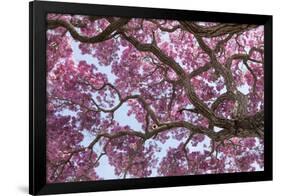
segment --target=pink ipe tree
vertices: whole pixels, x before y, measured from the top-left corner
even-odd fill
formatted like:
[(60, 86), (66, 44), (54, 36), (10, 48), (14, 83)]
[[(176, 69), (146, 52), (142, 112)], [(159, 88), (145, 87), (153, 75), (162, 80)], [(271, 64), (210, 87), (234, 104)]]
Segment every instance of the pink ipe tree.
[[(256, 25), (133, 18), (101, 17), (73, 15), (48, 14), (47, 19), (47, 122), (47, 183), (102, 180), (109, 179), (155, 177), (259, 171), (264, 169), (264, 31), (264, 27)], [(120, 110), (127, 113), (120, 117)], [(111, 178), (105, 173), (112, 172)]]

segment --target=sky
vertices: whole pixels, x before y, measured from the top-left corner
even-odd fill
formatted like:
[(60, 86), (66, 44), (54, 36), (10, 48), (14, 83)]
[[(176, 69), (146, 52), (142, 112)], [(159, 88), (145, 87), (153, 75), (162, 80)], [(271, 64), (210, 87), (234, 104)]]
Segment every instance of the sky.
[[(111, 66), (101, 66), (96, 58), (91, 55), (87, 54), (81, 54), (79, 47), (79, 42), (72, 39), (71, 44), (73, 51), (73, 55), (74, 61), (76, 65), (81, 61), (85, 61), (89, 64), (93, 64), (97, 67), (99, 72), (106, 74), (110, 83), (114, 84), (115, 79), (117, 78), (111, 71)], [(141, 124), (135, 119), (134, 115), (127, 115), (129, 109), (130, 109), (127, 103), (125, 103), (115, 112), (114, 119), (122, 126), (128, 125), (134, 130), (142, 130)], [(114, 173), (114, 167), (109, 165), (107, 156), (103, 156), (100, 161), (100, 163), (96, 170), (97, 174), (104, 179), (111, 179), (122, 178), (122, 176), (116, 176)], [(166, 156), (167, 149), (171, 147), (177, 147), (181, 141), (176, 140), (171, 137), (163, 144), (154, 140), (161, 149), (161, 152), (155, 152), (156, 157), (160, 160)], [(200, 151), (209, 150), (210, 140), (207, 136), (205, 140), (194, 147), (189, 144), (188, 146), (190, 151)], [(80, 145), (87, 146), (96, 137), (83, 130), (84, 138)], [(245, 85), (238, 87), (238, 90), (245, 94), (249, 94), (249, 86)], [(65, 110), (60, 113), (63, 115), (74, 115), (69, 111)], [(102, 148), (95, 144), (94, 149), (97, 152), (101, 152)], [(248, 71), (242, 63), (239, 65), (242, 72)], [(157, 176), (157, 169), (153, 169), (151, 177)], [(118, 54), (119, 58), (125, 48), (120, 48)], [(164, 33), (163, 35), (163, 39), (170, 39)], [(220, 131), (220, 128), (215, 127), (215, 131)], [(227, 89), (222, 89), (221, 93), (223, 93)], [(147, 143), (143, 145), (145, 145), (149, 142), (145, 142)]]

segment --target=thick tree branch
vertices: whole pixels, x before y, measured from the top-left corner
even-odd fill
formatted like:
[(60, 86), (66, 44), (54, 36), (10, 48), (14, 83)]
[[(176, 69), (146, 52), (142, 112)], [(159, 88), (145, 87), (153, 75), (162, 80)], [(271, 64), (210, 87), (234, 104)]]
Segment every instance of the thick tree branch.
[[(112, 32), (117, 31), (125, 39), (138, 49), (139, 51), (150, 52), (154, 55), (164, 64), (169, 66), (178, 76), (181, 84), (184, 88), (188, 97), (199, 113), (206, 117), (214, 123), (214, 125), (224, 128), (235, 135), (233, 131), (235, 123), (233, 120), (219, 118), (215, 116), (214, 110), (217, 106), (224, 98), (220, 98), (214, 105), (212, 109), (211, 109), (198, 98), (190, 82), (190, 78), (195, 76), (207, 70), (212, 66), (219, 70), (221, 74), (223, 74), (226, 79), (230, 77), (228, 72), (216, 61), (206, 65), (203, 67), (196, 70), (189, 75), (188, 76), (178, 63), (173, 59), (164, 54), (157, 46), (156, 42), (149, 44), (142, 44), (135, 38), (131, 36), (127, 36), (125, 32), (123, 32), (121, 27), (129, 21), (128, 19), (121, 19), (117, 20), (111, 20), (111, 24), (102, 33), (97, 36), (91, 37), (82, 37), (68, 25), (66, 23), (62, 22), (49, 21), (49, 28), (54, 28), (60, 26), (62, 26), (68, 29), (74, 38), (82, 42), (93, 43), (105, 40)], [(149, 130), (144, 134), (140, 132), (132, 131), (119, 132), (113, 135), (106, 133), (97, 136), (95, 140), (91, 144), (92, 147), (101, 137), (111, 138), (109, 139), (120, 137), (126, 135), (136, 136), (145, 139), (147, 139), (160, 132), (173, 128), (184, 127), (194, 132), (206, 134), (211, 138), (218, 138), (218, 135), (223, 135), (222, 132), (215, 133), (203, 127), (199, 127), (187, 122), (178, 122), (160, 123), (155, 114), (142, 97), (138, 95), (133, 95), (119, 100), (121, 102), (111, 110), (102, 110), (106, 112), (113, 112), (123, 104), (121, 103), (130, 99), (137, 99), (142, 104), (144, 108), (151, 117), (159, 126), (153, 130)], [(234, 25), (230, 24), (226, 25), (218, 25), (210, 27), (201, 27), (196, 24), (182, 21), (181, 24), (185, 29), (195, 34), (200, 46), (213, 58), (215, 53), (205, 44), (201, 38), (201, 36), (210, 37), (236, 33), (256, 27), (252, 25)], [(227, 81), (230, 90), (233, 84), (232, 77), (229, 83)], [(227, 41), (232, 36), (228, 36), (224, 41)], [(224, 42), (219, 42), (218, 47), (220, 46)], [(242, 120), (238, 125), (243, 125)], [(239, 57), (236, 56), (231, 58), (234, 59)], [(244, 129), (248, 129), (247, 125)]]
[(230, 23), (224, 24), (219, 24), (214, 26), (206, 27), (201, 26), (193, 22), (184, 21), (180, 21), (180, 23), (183, 27), (185, 29), (191, 33), (203, 37), (214, 37), (221, 36), (227, 34), (233, 34), (245, 31), (257, 27), (257, 25), (239, 24), (228, 24)]
[(51, 19), (47, 21), (48, 27), (49, 29), (53, 29), (59, 27), (63, 27), (67, 29), (73, 38), (81, 42), (88, 43), (96, 43), (104, 41), (109, 39), (112, 38), (112, 33), (119, 29), (120, 28), (124, 25), (128, 23), (129, 19), (123, 18), (122, 18), (113, 22), (104, 30), (99, 34), (95, 36), (91, 37), (80, 35), (72, 24), (63, 20), (58, 20), (60, 19), (55, 20), (51, 20)]

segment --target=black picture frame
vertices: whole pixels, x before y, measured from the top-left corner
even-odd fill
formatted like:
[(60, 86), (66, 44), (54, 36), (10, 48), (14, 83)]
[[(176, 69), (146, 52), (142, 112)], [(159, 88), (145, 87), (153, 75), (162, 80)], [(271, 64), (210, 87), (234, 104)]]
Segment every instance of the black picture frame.
[[(131, 189), (196, 185), (258, 181), (272, 180), (272, 94), (272, 16), (266, 15), (240, 14), (199, 11), (193, 11), (149, 8), (131, 7), (104, 5), (80, 4), (73, 3), (53, 2), (35, 1), (29, 3), (29, 21), (30, 25), (29, 30), (30, 59), (29, 96), (29, 122), (30, 126), (29, 139), (30, 158), (29, 159), (29, 193), (33, 195), (42, 194), (72, 193), (83, 192), (112, 190)], [(46, 17), (47, 13), (63, 13), (68, 14), (95, 15), (125, 17), (133, 17), (165, 19), (190, 20), (212, 22), (238, 23), (257, 24), (264, 25), (265, 41), (265, 58), (264, 56), (265, 64), (264, 68), (265, 76), (265, 120), (264, 149), (264, 171), (239, 173), (197, 175), (191, 176), (142, 178), (138, 179), (111, 180), (47, 184), (46, 179), (46, 79)]]

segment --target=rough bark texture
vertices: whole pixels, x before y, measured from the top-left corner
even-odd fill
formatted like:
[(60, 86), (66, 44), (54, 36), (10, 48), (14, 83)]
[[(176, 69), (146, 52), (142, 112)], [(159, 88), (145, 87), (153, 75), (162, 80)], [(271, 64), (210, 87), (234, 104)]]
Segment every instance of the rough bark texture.
[[(146, 115), (146, 130), (125, 130), (114, 133), (110, 133), (106, 130), (101, 130), (88, 146), (74, 150), (67, 158), (67, 159), (58, 165), (53, 164), (54, 169), (55, 182), (64, 171), (64, 165), (70, 164), (74, 155), (87, 149), (92, 152), (93, 147), (104, 138), (108, 139), (105, 148), (109, 143), (117, 138), (122, 138), (125, 136), (130, 136), (138, 138), (142, 142), (137, 145), (136, 149), (140, 149), (147, 140), (155, 138), (163, 132), (167, 132), (182, 128), (189, 131), (189, 136), (186, 141), (183, 148), (185, 151), (187, 145), (195, 135), (200, 134), (207, 136), (213, 144), (210, 155), (219, 148), (220, 145), (234, 138), (245, 138), (254, 137), (262, 140), (264, 135), (264, 113), (262, 109), (255, 113), (250, 113), (247, 108), (250, 102), (247, 95), (240, 92), (234, 79), (232, 65), (233, 61), (241, 61), (245, 66), (253, 78), (252, 93), (256, 94), (256, 86), (258, 81), (255, 70), (248, 63), (257, 63), (263, 65), (263, 59), (252, 58), (253, 54), (263, 56), (263, 47), (254, 47), (250, 48), (248, 53), (240, 53), (232, 54), (222, 62), (218, 54), (224, 52), (225, 45), (231, 40), (245, 32), (257, 28), (257, 25), (239, 24), (217, 24), (202, 26), (195, 22), (183, 21), (178, 21), (178, 24), (168, 26), (156, 20), (146, 20), (157, 26), (156, 28), (168, 33), (179, 31), (184, 34), (188, 33), (193, 35), (202, 52), (209, 60), (202, 66), (197, 68), (188, 73), (181, 64), (171, 56), (161, 49), (154, 33), (150, 42), (143, 42), (130, 32), (132, 28), (129, 25), (132, 19), (100, 18), (93, 18), (92, 16), (91, 21), (107, 20), (108, 24), (101, 32), (93, 36), (88, 36), (82, 33), (77, 29), (83, 25), (60, 19), (48, 19), (47, 23), (50, 30), (54, 30), (61, 28), (70, 34), (74, 40), (87, 44), (95, 44), (118, 38), (131, 44), (137, 51), (145, 53), (155, 66), (155, 70), (149, 74), (153, 75), (157, 70), (161, 70), (164, 75), (164, 82), (168, 83), (173, 86), (173, 91), (168, 108), (172, 107), (176, 92), (176, 89), (183, 89), (183, 93), (194, 107), (191, 109), (183, 108), (179, 109), (178, 113), (192, 113), (207, 119), (208, 126), (199, 125), (182, 119), (165, 121), (154, 111), (147, 99), (140, 94), (133, 94), (125, 96), (115, 85), (108, 82), (99, 87), (97, 87), (85, 79), (80, 79), (76, 82), (94, 91), (100, 91), (108, 89), (118, 97), (118, 104), (108, 109), (99, 105), (94, 99), (90, 100), (90, 104), (86, 104), (78, 100), (73, 100), (57, 96), (50, 96), (49, 98), (69, 105), (76, 106), (94, 114), (101, 112), (111, 114), (113, 119), (116, 111), (125, 103), (131, 100), (135, 100), (142, 108)], [(217, 97), (210, 106), (200, 98), (197, 93), (192, 81), (201, 75), (214, 69), (214, 76), (223, 78), (226, 91)], [(234, 110), (231, 118), (222, 117), (218, 112), (220, 106), (228, 101), (234, 102)], [(138, 157), (137, 152), (130, 157), (124, 173), (124, 179), (128, 172), (134, 164), (134, 157)], [(212, 39), (220, 36), (222, 38), (211, 48), (204, 39)], [(176, 75), (176, 79), (171, 79), (168, 75), (168, 71), (173, 71)], [(97, 162), (93, 163), (95, 166), (102, 156), (107, 154), (106, 150), (97, 157)], [(142, 29), (144, 20), (143, 19), (135, 30)], [(82, 180), (94, 178), (82, 176)], [(215, 127), (223, 129), (216, 132)]]

